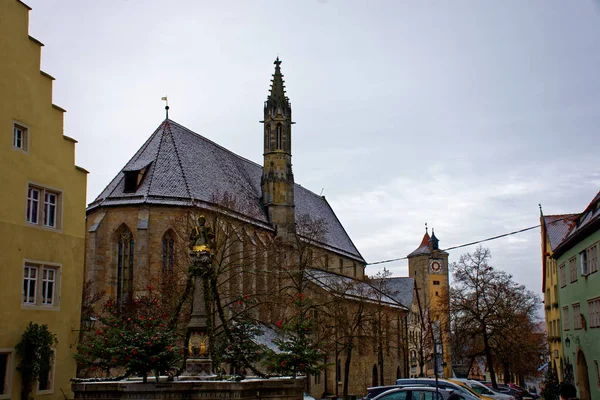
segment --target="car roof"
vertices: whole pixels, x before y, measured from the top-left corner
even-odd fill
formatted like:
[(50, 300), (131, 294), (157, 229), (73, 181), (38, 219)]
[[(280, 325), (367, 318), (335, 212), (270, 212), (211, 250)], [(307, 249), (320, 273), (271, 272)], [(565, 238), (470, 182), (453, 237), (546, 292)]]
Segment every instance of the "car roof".
[[(380, 397), (388, 394), (392, 392), (415, 391), (413, 390), (429, 391), (433, 392), (436, 391), (436, 387), (416, 385), (418, 386), (411, 386), (397, 387), (384, 392), (373, 398), (376, 399)], [(437, 391), (446, 394), (450, 394), (454, 392), (452, 389), (448, 390), (449, 389), (438, 388)]]

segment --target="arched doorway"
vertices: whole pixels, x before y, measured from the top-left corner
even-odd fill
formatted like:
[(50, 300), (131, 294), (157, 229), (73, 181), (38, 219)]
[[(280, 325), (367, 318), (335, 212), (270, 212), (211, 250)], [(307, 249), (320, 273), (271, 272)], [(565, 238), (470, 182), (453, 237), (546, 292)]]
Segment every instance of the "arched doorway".
[(584, 353), (580, 348), (577, 354), (576, 366), (577, 370), (577, 384), (579, 395), (579, 400), (591, 400), (590, 393), (590, 386), (589, 381), (588, 368)]

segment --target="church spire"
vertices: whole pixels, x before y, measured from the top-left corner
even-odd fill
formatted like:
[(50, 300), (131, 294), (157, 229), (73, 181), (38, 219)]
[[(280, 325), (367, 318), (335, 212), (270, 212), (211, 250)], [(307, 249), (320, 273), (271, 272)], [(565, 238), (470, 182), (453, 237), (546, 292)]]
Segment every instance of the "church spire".
[(275, 70), (271, 82), (270, 93), (265, 104), (265, 121), (268, 116), (275, 117), (280, 114), (284, 117), (291, 117), (291, 105), (288, 98), (285, 93), (285, 85), (281, 71), (281, 62), (278, 57), (274, 62)]
[(271, 81), (271, 89), (270, 94), (268, 97), (268, 101), (274, 103), (273, 105), (278, 106), (289, 106), (289, 99), (285, 95), (285, 86), (280, 66), (282, 62), (277, 58), (274, 62), (275, 68), (275, 72)]
[(295, 229), (294, 204), (294, 180), (291, 161), (292, 154), (291, 149), (291, 104), (285, 94), (285, 89), (281, 67), (281, 62), (278, 57), (274, 62), (275, 71), (272, 76), (270, 92), (264, 105), (264, 120), (262, 121), (264, 130), (264, 165), (261, 185), (263, 202), (268, 211), (270, 222), (275, 226), (278, 236), (286, 236), (293, 233)]

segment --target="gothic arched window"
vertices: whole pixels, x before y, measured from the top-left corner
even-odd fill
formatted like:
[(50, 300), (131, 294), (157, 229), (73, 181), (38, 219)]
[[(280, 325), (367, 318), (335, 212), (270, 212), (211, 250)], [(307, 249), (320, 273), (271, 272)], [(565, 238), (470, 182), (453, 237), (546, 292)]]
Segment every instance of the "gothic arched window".
[(272, 144), (271, 146), (272, 140), (272, 136), (271, 127), (269, 126), (267, 127), (266, 138), (265, 142), (266, 151), (270, 151), (272, 148)]
[(120, 307), (126, 302), (132, 298), (133, 294), (133, 276), (134, 254), (134, 242), (133, 235), (124, 225), (120, 230), (117, 235), (117, 306)]
[(167, 231), (164, 235), (162, 241), (162, 271), (163, 275), (172, 275), (174, 267), (174, 236), (171, 231)]
[(279, 124), (277, 126), (277, 149), (280, 150), (283, 148), (282, 145), (282, 139), (283, 141), (282, 134), (282, 126), (283, 125)]

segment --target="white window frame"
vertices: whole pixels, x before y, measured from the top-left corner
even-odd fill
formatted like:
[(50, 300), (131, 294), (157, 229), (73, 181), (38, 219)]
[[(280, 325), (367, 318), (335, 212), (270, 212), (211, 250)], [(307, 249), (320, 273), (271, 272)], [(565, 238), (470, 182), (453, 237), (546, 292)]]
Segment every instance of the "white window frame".
[(14, 356), (15, 352), (14, 348), (0, 348), (0, 354), (8, 354), (6, 365), (6, 372), (5, 381), (0, 383), (3, 386), (5, 393), (0, 393), (0, 399), (4, 400), (5, 399), (11, 399), (12, 386), (13, 374), (13, 370)]
[(588, 300), (588, 324), (590, 328), (600, 328), (600, 297), (599, 297)]
[(577, 273), (577, 264), (576, 257), (572, 257), (569, 261), (569, 265), (570, 283), (572, 283), (577, 282), (578, 278)]
[(563, 306), (562, 311), (563, 331), (569, 331), (570, 329), (569, 309), (569, 306)]
[(50, 384), (48, 388), (49, 389), (41, 390), (39, 389), (40, 385), (40, 383), (39, 379), (38, 379), (36, 387), (36, 394), (39, 395), (53, 394), (54, 392), (55, 381), (56, 361), (56, 349), (52, 349), (53, 353), (53, 355), (50, 367), (49, 376), (49, 380)]
[(581, 316), (581, 308), (580, 303), (574, 303), (573, 302), (572, 307), (573, 323), (574, 321), (573, 328), (575, 330), (581, 330), (582, 328), (580, 314)]
[(559, 266), (559, 273), (560, 287), (562, 288), (566, 287), (567, 283), (566, 272), (566, 265), (567, 264), (563, 263)]
[(579, 255), (581, 276), (584, 277), (588, 275), (589, 275), (589, 270), (588, 257), (587, 250), (585, 250), (579, 253)]
[[(55, 230), (61, 230), (62, 226), (63, 193), (61, 190), (30, 182), (27, 186), (26, 217), (26, 222), (30, 225)], [(34, 198), (33, 193), (38, 193), (37, 198)], [(35, 211), (33, 206), (35, 202)]]
[(594, 273), (598, 271), (598, 243), (594, 243), (594, 244), (586, 249), (588, 265), (588, 274), (590, 274)]
[[(13, 149), (15, 149), (29, 154), (30, 134), (30, 130), (29, 126), (18, 121), (13, 121), (12, 128), (12, 132), (13, 132), (11, 136)], [(16, 137), (18, 129), (21, 133), (20, 143), (17, 143), (17, 137)]]
[(33, 224), (39, 224), (40, 206), (42, 192), (44, 191), (34, 186), (29, 185), (27, 191), (26, 219), (27, 222)]
[[(38, 287), (37, 283), (39, 278), (39, 266), (26, 263), (23, 269), (23, 282), (22, 303), (26, 305), (37, 305), (37, 297)], [(33, 297), (34, 298), (30, 299), (29, 293), (31, 293), (31, 286), (33, 286)]]
[[(60, 302), (62, 267), (60, 264), (34, 260), (24, 260), (23, 269), (23, 277), (21, 297), (21, 301), (22, 309), (51, 310), (60, 311)], [(30, 285), (25, 285), (26, 280), (30, 281), (33, 280), (35, 287), (33, 302), (29, 301), (29, 297), (26, 296), (25, 289), (30, 287)], [(35, 270), (35, 279), (32, 279), (31, 274), (25, 275), (28, 270)], [(51, 286), (51, 296), (49, 296), (49, 286)]]

